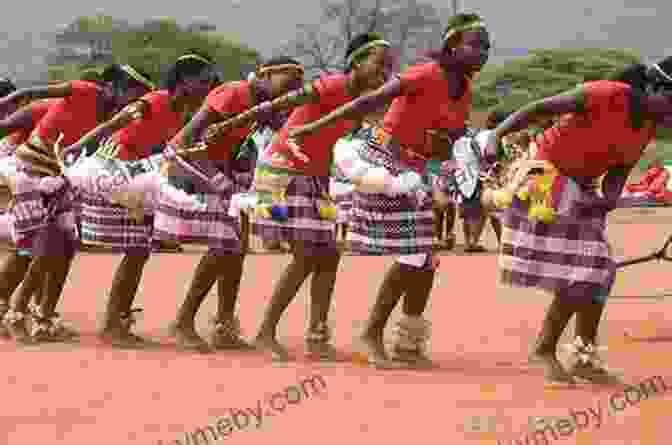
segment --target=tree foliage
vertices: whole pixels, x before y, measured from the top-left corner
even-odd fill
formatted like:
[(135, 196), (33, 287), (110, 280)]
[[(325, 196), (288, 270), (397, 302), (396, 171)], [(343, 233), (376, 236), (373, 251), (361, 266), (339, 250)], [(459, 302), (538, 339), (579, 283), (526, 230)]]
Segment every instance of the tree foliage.
[(317, 23), (300, 25), (294, 39), (279, 50), (300, 59), (305, 65), (308, 71), (325, 72), (342, 69), (344, 60), (344, 56), (348, 42), (358, 34), (365, 32), (380, 32), (400, 51), (400, 60), (402, 64), (416, 58), (419, 50), (426, 49), (432, 41), (439, 37), (441, 29), (441, 11), (431, 5), (420, 0), (322, 0), (322, 15)]
[[(214, 58), (223, 79), (230, 80), (241, 78), (241, 66), (259, 61), (259, 55), (255, 50), (211, 32), (202, 32), (203, 27), (197, 28), (180, 26), (175, 20), (169, 19), (150, 20), (138, 25), (132, 26), (107, 16), (80, 17), (70, 26), (68, 39), (61, 37), (60, 45), (85, 46), (91, 49), (90, 54), (77, 60), (55, 60), (50, 65), (50, 80), (72, 79), (74, 74), (85, 68), (98, 67), (110, 61), (130, 64), (149, 73), (156, 80), (160, 79), (164, 69), (172, 64), (181, 55), (190, 50), (197, 49), (210, 55)], [(109, 53), (111, 60), (96, 56)]]
[(578, 50), (556, 49), (531, 50), (531, 55), (497, 66), (486, 67), (475, 84), (474, 108), (486, 108), (495, 107), (507, 110), (514, 110), (527, 103), (568, 90), (585, 81), (603, 79), (630, 64), (639, 62), (640, 58), (632, 52), (612, 49), (586, 49)]

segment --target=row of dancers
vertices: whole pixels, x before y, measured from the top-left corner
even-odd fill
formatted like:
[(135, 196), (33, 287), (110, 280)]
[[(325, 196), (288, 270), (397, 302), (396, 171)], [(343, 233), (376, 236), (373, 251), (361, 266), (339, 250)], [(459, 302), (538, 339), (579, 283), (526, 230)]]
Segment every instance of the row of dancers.
[[(99, 78), (14, 91), (0, 99), (0, 111), (9, 115), (0, 123), (16, 138), (3, 167), (12, 202), (5, 220), (18, 250), (7, 258), (0, 273), (1, 300), (5, 333), (18, 341), (54, 340), (73, 335), (57, 322), (56, 308), (79, 241), (113, 246), (124, 252), (110, 289), (101, 340), (113, 346), (140, 347), (145, 341), (132, 331), (135, 297), (153, 238), (207, 244), (170, 331), (182, 349), (201, 351), (254, 348), (279, 361), (293, 358), (276, 336), (280, 319), (304, 282), (310, 277), (310, 316), (305, 340), (307, 356), (320, 360), (335, 359), (328, 316), (342, 254), (336, 246), (335, 227), (339, 216), (348, 221), (350, 248), (358, 254), (397, 257), (385, 274), (361, 337), (361, 352), (370, 364), (382, 369), (431, 364), (426, 349), (430, 331), (425, 312), (440, 261), (435, 254), (433, 203), (450, 201), (482, 211), (497, 211), (502, 227), (499, 261), (502, 282), (515, 286), (541, 288), (555, 294), (530, 359), (543, 365), (548, 383), (570, 385), (581, 379), (599, 383), (614, 379), (597, 354), (597, 331), (616, 272), (605, 235), (606, 214), (613, 209), (629, 173), (659, 126), (672, 115), (672, 103), (665, 94), (672, 85), (672, 58), (653, 65), (631, 65), (612, 79), (588, 82), (569, 92), (532, 103), (512, 114), (490, 131), (471, 134), (466, 128), (472, 105), (472, 81), (489, 60), (490, 36), (480, 15), (464, 13), (450, 17), (436, 52), (396, 74), (393, 44), (374, 32), (358, 35), (347, 45), (345, 70), (305, 82), (303, 65), (290, 57), (278, 57), (261, 64), (247, 80), (218, 83), (210, 56), (196, 50), (177, 59), (164, 85), (158, 89), (148, 75), (128, 65), (111, 65)], [(235, 310), (245, 261), (244, 231), (251, 230), (263, 239), (290, 243), (292, 257), (275, 286), (258, 332), (251, 344), (242, 338)], [(539, 121), (557, 116), (557, 122), (537, 137), (535, 158), (516, 164), (502, 182), (485, 174), (513, 160), (501, 141)], [(218, 303), (208, 342), (196, 332), (194, 319), (207, 294), (217, 284)], [(560, 363), (556, 351), (561, 334), (576, 313), (574, 352), (570, 363)], [(391, 313), (401, 300), (403, 316), (396, 326), (392, 352), (385, 349), (383, 338)], [(187, 193), (170, 183), (171, 175), (193, 178), (196, 190)], [(22, 100), (47, 99), (24, 107), (12, 112)], [(43, 116), (31, 110), (36, 103), (46, 104)], [(249, 228), (240, 217), (241, 210), (252, 216)], [(152, 147), (164, 144), (163, 153), (151, 156)], [(379, 112), (382, 120), (366, 120)]]

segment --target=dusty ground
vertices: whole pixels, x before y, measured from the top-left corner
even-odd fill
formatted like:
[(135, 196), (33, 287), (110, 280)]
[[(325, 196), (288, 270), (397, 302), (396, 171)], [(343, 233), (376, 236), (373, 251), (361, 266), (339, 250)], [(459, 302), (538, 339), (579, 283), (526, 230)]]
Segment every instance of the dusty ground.
[[(80, 344), (17, 348), (12, 342), (1, 343), (3, 374), (2, 396), (5, 402), (0, 409), (0, 444), (135, 444), (196, 445), (215, 442), (213, 433), (239, 444), (276, 443), (322, 443), (455, 444), (540, 444), (557, 442), (549, 430), (546, 440), (525, 438), (531, 417), (565, 418), (571, 410), (608, 410), (610, 396), (618, 397), (618, 388), (545, 391), (539, 370), (528, 367), (524, 361), (548, 300), (543, 294), (498, 287), (495, 254), (465, 256), (458, 254), (445, 254), (429, 311), (433, 324), (431, 351), (438, 368), (430, 371), (373, 371), (351, 360), (353, 336), (359, 332), (389, 259), (346, 257), (334, 299), (335, 343), (343, 353), (343, 363), (319, 366), (301, 360), (284, 366), (272, 365), (254, 353), (219, 354), (208, 356), (178, 353), (167, 338), (165, 330), (183, 296), (197, 255), (158, 254), (148, 263), (138, 302), (146, 311), (138, 330), (162, 343), (156, 350), (135, 352), (116, 351), (98, 346), (92, 338), (118, 256), (84, 253), (77, 260), (61, 304), (62, 314), (85, 334)], [(664, 376), (671, 390), (670, 342), (631, 343), (624, 340), (623, 331), (627, 328), (642, 336), (672, 336), (670, 301), (650, 298), (614, 298), (610, 304), (601, 333), (610, 366), (624, 370), (627, 381), (637, 384), (652, 376)], [(566, 444), (667, 444), (672, 428), (666, 421), (672, 405), (664, 394), (634, 403), (616, 415), (604, 415), (600, 426), (593, 417), (580, 432), (565, 430), (566, 437), (556, 436)], [(672, 212), (658, 210), (651, 212), (620, 212), (613, 216), (609, 231), (617, 256), (635, 256), (655, 250), (670, 232)], [(259, 324), (268, 295), (288, 257), (275, 255), (254, 255), (247, 260), (239, 310), (244, 331), (251, 336)], [(615, 291), (616, 297), (641, 297), (666, 294), (672, 263), (651, 263), (622, 271)], [(282, 340), (300, 354), (305, 327), (307, 292), (304, 288), (282, 323)], [(277, 411), (270, 410), (268, 395), (286, 390), (292, 401), (303, 378), (310, 375), (322, 376), (327, 387), (319, 394), (308, 389), (294, 406), (275, 400)], [(241, 428), (232, 426), (229, 409), (253, 409), (260, 401), (264, 407), (260, 426), (253, 416), (237, 416)], [(199, 317), (199, 327), (204, 333), (215, 303), (211, 296)], [(489, 233), (485, 245), (495, 247)], [(203, 433), (192, 436), (199, 427)]]

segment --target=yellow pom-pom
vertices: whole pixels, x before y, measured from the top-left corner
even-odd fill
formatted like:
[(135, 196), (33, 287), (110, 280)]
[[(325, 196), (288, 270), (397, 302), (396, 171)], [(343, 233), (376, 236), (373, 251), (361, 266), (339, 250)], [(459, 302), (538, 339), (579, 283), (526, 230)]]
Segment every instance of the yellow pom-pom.
[(542, 222), (546, 224), (548, 224), (552, 223), (555, 219), (555, 211), (552, 207), (546, 206), (540, 206), (538, 212), (538, 219)]
[(516, 196), (522, 201), (528, 201), (530, 197), (530, 192), (528, 188), (527, 187), (520, 190), (516, 193)]
[(337, 210), (335, 206), (331, 205), (326, 205), (324, 206), (320, 206), (319, 211), (320, 216), (322, 219), (331, 220), (336, 220), (337, 214)]
[(495, 190), (493, 193), (493, 200), (496, 207), (501, 209), (504, 208), (508, 208), (512, 205), (513, 201), (513, 196), (510, 192), (503, 190)]
[(272, 192), (272, 198), (273, 202), (285, 202), (286, 200), (286, 191), (284, 190), (277, 190)]
[(541, 206), (537, 204), (534, 204), (529, 207), (528, 215), (531, 220), (538, 220), (539, 218)]
[(258, 217), (263, 218), (267, 218), (265, 219), (271, 218), (271, 213), (269, 208), (265, 206), (260, 206), (255, 209), (255, 216)]

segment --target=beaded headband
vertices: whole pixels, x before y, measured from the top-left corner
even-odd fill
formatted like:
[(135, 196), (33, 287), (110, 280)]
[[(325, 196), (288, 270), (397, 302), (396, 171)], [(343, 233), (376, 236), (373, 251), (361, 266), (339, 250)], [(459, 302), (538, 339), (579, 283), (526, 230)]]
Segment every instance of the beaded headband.
[(391, 44), (385, 40), (380, 39), (378, 40), (374, 40), (358, 48), (350, 54), (346, 60), (346, 65), (349, 66), (353, 63), (353, 61), (359, 57), (364, 53), (372, 48), (379, 47), (391, 47)]
[(120, 68), (132, 78), (145, 86), (153, 91), (156, 87), (149, 79), (142, 75), (129, 65), (122, 65)]

